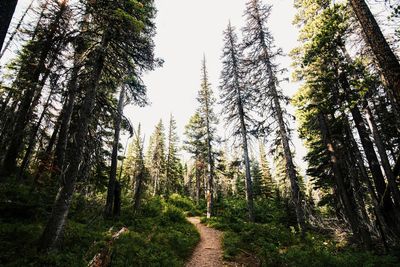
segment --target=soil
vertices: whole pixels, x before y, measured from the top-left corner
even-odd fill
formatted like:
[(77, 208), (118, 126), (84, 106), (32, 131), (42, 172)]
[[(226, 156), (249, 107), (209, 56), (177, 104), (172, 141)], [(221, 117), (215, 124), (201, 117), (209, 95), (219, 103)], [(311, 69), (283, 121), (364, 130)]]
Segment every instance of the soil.
[(210, 228), (200, 223), (200, 217), (189, 217), (188, 220), (194, 225), (195, 225), (200, 234), (200, 241), (194, 251), (191, 257), (187, 263), (186, 262), (186, 267), (215, 267), (238, 266), (244, 266), (246, 265), (223, 261), (223, 251), (221, 243), (222, 232), (215, 229)]

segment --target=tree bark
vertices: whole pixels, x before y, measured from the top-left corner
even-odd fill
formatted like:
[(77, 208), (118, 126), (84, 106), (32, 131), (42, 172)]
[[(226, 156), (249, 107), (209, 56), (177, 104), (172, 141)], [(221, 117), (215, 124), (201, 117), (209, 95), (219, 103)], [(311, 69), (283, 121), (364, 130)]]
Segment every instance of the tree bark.
[(365, 1), (363, 0), (350, 0), (350, 3), (354, 11), (363, 30), (365, 41), (370, 47), (376, 59), (378, 65), (384, 78), (384, 81), (389, 91), (392, 91), (398, 105), (400, 102), (400, 65), (398, 60), (384, 37), (378, 24)]
[(109, 179), (105, 208), (104, 213), (105, 218), (110, 218), (113, 214), (113, 206), (115, 187), (117, 170), (118, 158), (118, 150), (120, 134), (122, 117), (125, 95), (125, 90), (123, 86), (122, 86), (119, 97), (118, 106), (116, 112), (114, 116), (114, 137), (112, 150), (111, 161), (111, 165)]
[(0, 3), (0, 51), (2, 47), (10, 24), (15, 11), (16, 6), (18, 2), (18, 0), (1, 0)]

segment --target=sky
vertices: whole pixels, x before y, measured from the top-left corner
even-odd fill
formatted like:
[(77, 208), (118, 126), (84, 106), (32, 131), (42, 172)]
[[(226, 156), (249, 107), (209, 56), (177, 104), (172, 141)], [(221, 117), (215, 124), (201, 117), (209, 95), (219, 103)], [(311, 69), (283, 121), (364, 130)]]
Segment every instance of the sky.
[[(205, 53), (209, 77), (215, 97), (219, 96), (218, 87), (222, 65), (220, 59), (222, 54), (223, 42), (222, 33), (226, 28), (230, 20), (239, 32), (244, 25), (243, 13), (245, 9), (245, 0), (155, 0), (158, 13), (156, 20), (157, 34), (155, 38), (156, 50), (156, 55), (165, 60), (164, 66), (143, 76), (148, 89), (148, 96), (152, 104), (144, 108), (132, 107), (126, 108), (125, 113), (135, 125), (140, 122), (147, 140), (154, 129), (155, 124), (162, 119), (166, 127), (171, 113), (177, 121), (179, 135), (183, 137), (184, 127), (198, 106), (196, 99), (197, 93), (200, 87), (201, 71), (201, 61)], [(269, 0), (263, 1), (273, 5), (269, 26), (277, 45), (286, 53), (296, 46), (298, 33), (292, 22), (295, 12), (293, 5), (293, 0)], [(306, 154), (301, 142), (295, 137), (295, 143), (298, 165), (304, 165), (301, 159)], [(281, 84), (284, 92), (291, 96), (297, 90), (297, 85), (292, 83)], [(290, 59), (286, 57), (279, 61), (282, 67), (290, 67)], [(224, 136), (222, 124), (219, 133)], [(286, 75), (290, 78), (290, 72)]]
[[(145, 74), (143, 78), (148, 90), (149, 106), (142, 108), (131, 106), (125, 108), (125, 114), (131, 121), (135, 127), (140, 123), (146, 140), (148, 140), (158, 121), (162, 119), (166, 128), (171, 114), (176, 118), (178, 128), (177, 130), (182, 142), (184, 128), (198, 106), (196, 98), (201, 82), (201, 62), (204, 54), (206, 56), (208, 72), (214, 95), (218, 97), (219, 78), (222, 66), (220, 58), (222, 54), (223, 42), (222, 34), (229, 22), (236, 27), (239, 35), (244, 23), (245, 0), (155, 0), (158, 11), (155, 21), (157, 28), (157, 34), (155, 38), (155, 53), (157, 57), (162, 58), (165, 62), (162, 67)], [(276, 42), (276, 46), (282, 48), (284, 53), (289, 53), (297, 44), (298, 31), (292, 24), (295, 11), (292, 0), (263, 0), (274, 7), (268, 24)], [(294, 130), (294, 145), (296, 149), (296, 160), (301, 169), (305, 170), (305, 163), (301, 160), (306, 151)], [(20, 0), (17, 8), (14, 25), (24, 10), (29, 4), (31, 0)], [(290, 96), (298, 89), (296, 84), (290, 82), (280, 85), (285, 93)], [(290, 59), (287, 55), (279, 61), (282, 67), (290, 67)], [(224, 136), (223, 119), (219, 128), (220, 135)], [(290, 78), (290, 70), (286, 77)], [(293, 114), (293, 108), (288, 108)], [(291, 128), (296, 128), (295, 122)], [(254, 151), (259, 148), (253, 147)], [(221, 109), (217, 107), (217, 112)]]

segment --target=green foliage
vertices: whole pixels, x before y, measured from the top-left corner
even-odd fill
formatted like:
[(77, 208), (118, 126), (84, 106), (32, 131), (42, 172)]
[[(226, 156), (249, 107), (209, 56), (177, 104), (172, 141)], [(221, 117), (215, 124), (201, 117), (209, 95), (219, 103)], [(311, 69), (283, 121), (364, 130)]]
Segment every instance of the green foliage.
[(301, 239), (298, 233), (294, 231), (294, 227), (285, 226), (284, 221), (287, 221), (287, 216), (283, 210), (282, 204), (272, 199), (255, 202), (255, 212), (258, 223), (250, 223), (245, 221), (246, 217), (246, 209), (245, 200), (241, 199), (229, 199), (224, 201), (223, 205), (219, 205), (219, 213), (220, 217), (215, 217), (210, 219), (202, 218), (202, 222), (225, 232), (223, 238), (224, 257), (226, 260), (235, 261), (241, 264), (248, 264), (248, 258), (242, 256), (250, 254), (262, 266), (344, 266), (396, 266), (398, 259), (392, 255), (378, 255), (369, 251), (364, 251), (351, 247), (344, 247), (340, 244), (336, 243), (330, 236), (325, 236), (311, 232), (307, 234), (305, 240)]
[(169, 197), (168, 202), (171, 204), (187, 213), (187, 215), (192, 216), (201, 215), (201, 211), (197, 209), (197, 208), (191, 199), (182, 196), (178, 194), (173, 194)]
[[(29, 186), (3, 183), (0, 187), (1, 195), (1, 210), (5, 211), (5, 202), (8, 210), (15, 210), (24, 203), (25, 207), (27, 202), (31, 205), (34, 212), (26, 211), (22, 214), (18, 213), (9, 213), (7, 218), (3, 216), (0, 217), (0, 249), (4, 252), (0, 253), (0, 266), (63, 266), (87, 266), (88, 262), (98, 253), (105, 248), (111, 249), (112, 266), (182, 266), (193, 250), (199, 240), (199, 235), (194, 226), (186, 220), (184, 210), (196, 210), (194, 204), (187, 198), (173, 194), (168, 202), (158, 197), (146, 200), (139, 211), (135, 213), (132, 204), (125, 204), (122, 208), (121, 217), (112, 221), (103, 219), (101, 206), (104, 200), (103, 196), (95, 196), (91, 199), (82, 196), (74, 198), (71, 209), (70, 217), (64, 231), (63, 238), (58, 250), (43, 254), (37, 253), (37, 243), (44, 226), (45, 218), (44, 214), (49, 207), (45, 206), (47, 200), (40, 193), (32, 193)], [(113, 234), (123, 227), (127, 227), (129, 231), (116, 240), (110, 248), (109, 242)], [(38, 216), (36, 211), (40, 211)]]

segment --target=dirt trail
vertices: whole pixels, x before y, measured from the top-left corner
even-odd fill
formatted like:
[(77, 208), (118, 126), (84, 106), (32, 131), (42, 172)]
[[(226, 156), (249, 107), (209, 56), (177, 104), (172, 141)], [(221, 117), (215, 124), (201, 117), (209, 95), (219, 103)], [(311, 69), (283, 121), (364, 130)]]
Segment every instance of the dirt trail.
[(186, 263), (186, 267), (211, 267), (234, 266), (240, 266), (235, 264), (224, 262), (222, 259), (223, 252), (221, 244), (222, 232), (215, 229), (210, 228), (200, 223), (200, 217), (189, 217), (188, 219), (192, 224), (196, 226), (200, 234), (200, 241), (193, 253), (191, 259)]

